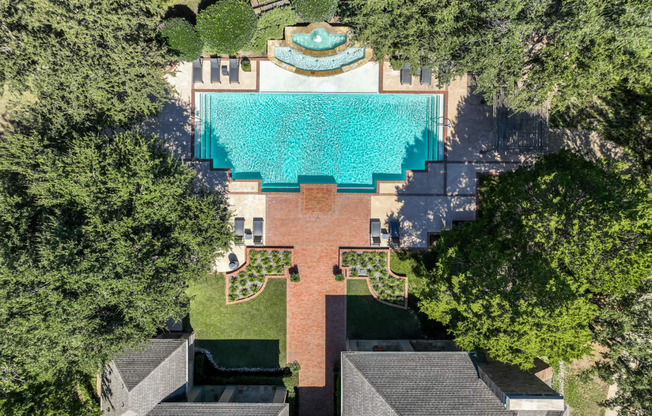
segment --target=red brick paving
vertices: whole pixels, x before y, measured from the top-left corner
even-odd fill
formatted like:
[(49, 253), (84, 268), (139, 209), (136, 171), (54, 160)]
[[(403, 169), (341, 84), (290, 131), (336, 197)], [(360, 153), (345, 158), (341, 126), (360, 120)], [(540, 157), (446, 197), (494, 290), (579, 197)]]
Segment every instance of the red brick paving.
[(324, 191), (332, 189), (333, 193), (331, 213), (304, 212), (304, 186), (299, 194), (267, 194), (266, 244), (272, 246), (294, 246), (293, 261), (298, 267), (301, 279), (299, 283), (288, 282), (287, 301), (287, 361), (297, 360), (301, 366), (299, 404), (300, 414), (309, 416), (334, 415), (334, 382), (332, 369), (345, 345), (345, 283), (334, 281), (333, 268), (337, 263), (339, 246), (368, 246), (370, 196), (362, 194), (337, 194), (333, 185), (311, 185), (311, 189), (322, 187)]

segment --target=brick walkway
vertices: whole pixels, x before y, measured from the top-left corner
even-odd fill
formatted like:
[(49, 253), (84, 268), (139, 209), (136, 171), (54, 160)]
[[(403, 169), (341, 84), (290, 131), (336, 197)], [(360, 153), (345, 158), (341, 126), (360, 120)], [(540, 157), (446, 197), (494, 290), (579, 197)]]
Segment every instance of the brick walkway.
[[(300, 283), (288, 283), (287, 300), (287, 361), (297, 360), (301, 365), (299, 398), (301, 415), (333, 415), (334, 393), (334, 381), (332, 369), (345, 345), (345, 283), (334, 281), (333, 268), (337, 263), (339, 246), (368, 246), (370, 196), (362, 194), (337, 194), (333, 188), (332, 199), (324, 199), (322, 208), (313, 205), (317, 194), (322, 198), (333, 185), (304, 185), (300, 194), (267, 194), (266, 244), (272, 246), (295, 246), (293, 261), (298, 267), (301, 278)], [(309, 203), (304, 205), (306, 198)]]

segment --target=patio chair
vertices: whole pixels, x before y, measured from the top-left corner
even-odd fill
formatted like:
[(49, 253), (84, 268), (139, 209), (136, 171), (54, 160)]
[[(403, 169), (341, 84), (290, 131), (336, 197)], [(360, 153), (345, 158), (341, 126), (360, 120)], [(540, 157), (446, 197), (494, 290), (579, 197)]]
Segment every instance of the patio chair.
[(219, 57), (215, 57), (217, 58), (212, 58), (210, 59), (211, 69), (211, 83), (220, 83), (220, 62), (221, 58)]
[(412, 83), (412, 76), (410, 75), (411, 65), (412, 64), (406, 64), (400, 71), (400, 81), (401, 85), (411, 85)]
[(202, 70), (203, 59), (201, 56), (200, 58), (194, 61), (193, 62), (193, 79), (195, 84), (199, 83), (203, 83), (203, 68)]
[(236, 58), (230, 58), (229, 63), (229, 82), (230, 84), (234, 83), (239, 84), (239, 60)]
[(236, 238), (236, 242), (241, 245), (244, 241), (245, 228), (245, 219), (241, 217), (238, 217), (234, 219), (234, 233)]
[(432, 83), (432, 69), (428, 66), (422, 68), (420, 76), (420, 83), (423, 85), (431, 85)]
[(374, 219), (370, 219), (370, 234), (371, 246), (380, 246), (381, 236), (381, 223), (379, 219), (375, 218)]
[(400, 242), (400, 222), (397, 220), (390, 220), (389, 222), (390, 234), (392, 243), (397, 244), (401, 243)]
[(253, 221), (253, 239), (254, 245), (263, 245), (263, 222), (264, 222), (263, 218), (254, 218)]

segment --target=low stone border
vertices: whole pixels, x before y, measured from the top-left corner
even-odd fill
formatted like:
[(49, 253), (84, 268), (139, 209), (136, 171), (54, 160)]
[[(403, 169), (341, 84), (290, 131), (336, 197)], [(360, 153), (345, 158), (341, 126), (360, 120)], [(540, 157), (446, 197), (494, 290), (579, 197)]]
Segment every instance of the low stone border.
[(231, 277), (235, 276), (246, 269), (250, 263), (250, 251), (289, 251), (292, 259), (294, 247), (270, 247), (266, 246), (264, 247), (245, 247), (245, 262), (237, 269), (227, 273), (224, 273), (226, 281), (225, 294), (225, 300), (227, 305), (241, 303), (255, 298), (263, 292), (269, 279), (275, 279), (283, 278), (288, 279), (290, 275), (289, 270), (291, 266), (287, 267), (284, 267), (284, 273), (281, 275), (265, 275), (263, 284), (257, 292), (248, 297), (232, 301), (229, 299), (230, 291)]
[[(391, 248), (362, 248), (348, 247), (346, 248), (340, 248), (338, 258), (338, 266), (342, 271), (346, 279), (359, 280), (366, 280), (370, 292), (377, 301), (386, 305), (403, 309), (408, 309), (408, 278), (405, 276), (400, 276), (393, 273), (390, 266), (390, 258)], [(386, 252), (387, 265), (386, 266), (390, 276), (396, 278), (404, 280), (404, 304), (400, 305), (382, 300), (374, 290), (370, 281), (369, 276), (351, 277), (350, 274), (350, 266), (343, 266), (343, 258), (342, 256), (344, 252)]]

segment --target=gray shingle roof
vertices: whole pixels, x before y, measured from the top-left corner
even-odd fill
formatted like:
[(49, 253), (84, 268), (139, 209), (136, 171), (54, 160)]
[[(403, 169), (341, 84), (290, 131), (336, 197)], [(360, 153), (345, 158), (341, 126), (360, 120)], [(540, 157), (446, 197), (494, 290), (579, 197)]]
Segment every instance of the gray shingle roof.
[(136, 350), (127, 350), (115, 359), (115, 364), (118, 369), (127, 388), (131, 390), (139, 384), (143, 380), (168, 357), (187, 341), (184, 339), (150, 339), (144, 351)]
[[(502, 403), (480, 379), (468, 354), (464, 352), (416, 352), (412, 353), (372, 352), (346, 352), (342, 354), (343, 365), (343, 415), (364, 412), (364, 406), (356, 407), (360, 404), (383, 401), (393, 412), (383, 410), (383, 414), (395, 414), (403, 416), (445, 416), (515, 416), (515, 412), (506, 410)], [(370, 386), (360, 385), (360, 375)], [(347, 377), (346, 371), (357, 373)], [(362, 397), (374, 394), (378, 397)], [(375, 409), (380, 409), (384, 406), (378, 405)]]
[(223, 416), (284, 416), (289, 415), (289, 405), (286, 403), (281, 404), (263, 403), (255, 404), (251, 403), (159, 403), (147, 416), (183, 416), (187, 415), (200, 416), (216, 415)]

